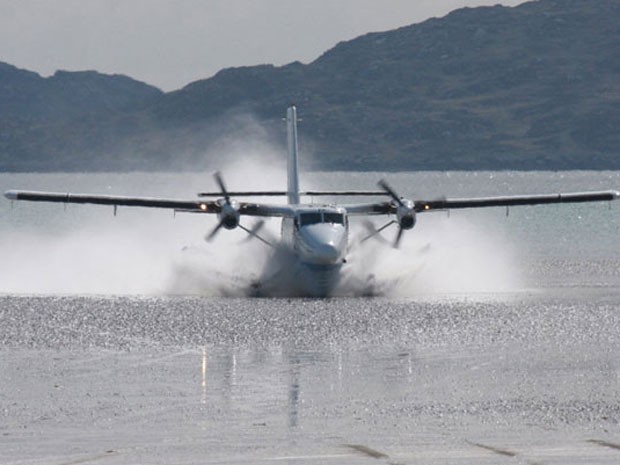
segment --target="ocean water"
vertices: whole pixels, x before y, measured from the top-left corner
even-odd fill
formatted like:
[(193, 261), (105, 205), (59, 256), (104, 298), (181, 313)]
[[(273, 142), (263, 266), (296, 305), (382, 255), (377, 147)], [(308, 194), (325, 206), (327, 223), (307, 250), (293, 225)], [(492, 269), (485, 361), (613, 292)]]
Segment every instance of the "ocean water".
[[(398, 252), (376, 240), (352, 251), (350, 273), (373, 271), (385, 291), (373, 297), (342, 296), (330, 299), (247, 298), (243, 292), (248, 281), (259, 275), (267, 255), (260, 243), (244, 242), (243, 234), (222, 232), (211, 245), (201, 239), (214, 225), (214, 219), (166, 212), (111, 208), (2, 202), (0, 206), (0, 458), (2, 464), (98, 463), (119, 464), (341, 463), (430, 464), (572, 463), (615, 464), (620, 458), (620, 245), (620, 204), (567, 205), (453, 212), (422, 215)], [(371, 188), (384, 176), (402, 195), (423, 198), (613, 189), (620, 188), (619, 172), (514, 173), (475, 172), (471, 173), (311, 173), (301, 178), (305, 188)], [(215, 187), (208, 173), (190, 174), (0, 175), (0, 189), (18, 188), (186, 198)], [(270, 188), (283, 183), (284, 173), (253, 175), (232, 170), (226, 178), (230, 188)], [(270, 233), (277, 234), (277, 222), (269, 222)], [(361, 224), (351, 237), (363, 235)], [(385, 232), (388, 242), (396, 231)]]

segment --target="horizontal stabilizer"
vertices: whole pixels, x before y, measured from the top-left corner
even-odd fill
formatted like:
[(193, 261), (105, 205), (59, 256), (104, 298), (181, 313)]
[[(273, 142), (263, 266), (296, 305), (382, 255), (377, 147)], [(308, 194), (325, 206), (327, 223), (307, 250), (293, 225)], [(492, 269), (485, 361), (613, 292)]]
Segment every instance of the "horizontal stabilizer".
[[(298, 194), (302, 196), (387, 196), (386, 192), (382, 191), (303, 191)], [(227, 193), (232, 197), (264, 196), (285, 196), (289, 193), (285, 191), (242, 191), (232, 192), (233, 191)], [(222, 197), (222, 192), (202, 192), (197, 194), (200, 197)]]

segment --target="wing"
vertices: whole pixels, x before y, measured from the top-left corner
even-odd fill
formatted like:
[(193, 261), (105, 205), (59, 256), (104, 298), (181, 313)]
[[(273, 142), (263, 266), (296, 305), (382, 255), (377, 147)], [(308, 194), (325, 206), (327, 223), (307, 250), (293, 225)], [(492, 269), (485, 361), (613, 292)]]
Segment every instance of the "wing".
[[(441, 210), (473, 208), (537, 205), (564, 203), (578, 203), (604, 201), (611, 201), (620, 198), (620, 191), (594, 191), (592, 192), (564, 193), (540, 195), (525, 195), (470, 198), (463, 198), (428, 200), (414, 200), (413, 203), (415, 212), (427, 212)], [(395, 201), (382, 202), (362, 204), (342, 205), (350, 215), (369, 215), (396, 214), (399, 206)]]
[[(4, 193), (5, 197), (11, 200), (64, 203), (106, 205), (115, 206), (157, 208), (170, 209), (180, 212), (215, 214), (222, 212), (222, 205), (221, 201), (191, 200), (183, 200), (159, 198), (118, 196), (84, 194), (11, 190)], [(294, 211), (287, 206), (240, 202), (237, 206), (239, 214), (253, 216), (271, 216), (275, 217), (294, 216)]]
[(442, 199), (436, 200), (415, 200), (414, 205), (417, 212), (454, 209), (491, 207), (538, 205), (565, 203), (579, 203), (616, 200), (620, 197), (620, 193), (616, 191), (595, 191), (591, 192), (565, 193), (538, 195), (495, 196), (491, 197), (469, 198)]
[(115, 196), (50, 192), (10, 190), (4, 193), (5, 197), (11, 200), (64, 203), (87, 204), (135, 207), (160, 208), (182, 211), (208, 213), (217, 213), (221, 211), (220, 205), (215, 201), (183, 200), (166, 199), (160, 198), (138, 197)]
[(373, 215), (392, 214), (396, 213), (397, 205), (393, 202), (387, 201), (389, 202), (366, 203), (362, 204), (354, 204), (342, 205), (349, 215)]

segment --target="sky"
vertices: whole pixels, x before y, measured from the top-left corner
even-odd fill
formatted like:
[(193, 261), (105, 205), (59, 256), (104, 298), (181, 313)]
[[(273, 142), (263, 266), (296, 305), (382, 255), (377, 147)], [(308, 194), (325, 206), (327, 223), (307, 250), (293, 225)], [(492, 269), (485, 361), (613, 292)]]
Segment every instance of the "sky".
[(295, 61), (309, 63), (340, 42), (371, 32), (388, 30), (444, 15), (459, 7), (501, 4), (509, 6), (520, 4), (523, 0), (188, 0), (0, 0), (0, 60), (48, 76), (59, 70), (94, 70), (110, 74), (124, 74), (168, 91), (180, 88), (193, 81), (210, 77), (223, 68), (261, 64), (283, 65)]

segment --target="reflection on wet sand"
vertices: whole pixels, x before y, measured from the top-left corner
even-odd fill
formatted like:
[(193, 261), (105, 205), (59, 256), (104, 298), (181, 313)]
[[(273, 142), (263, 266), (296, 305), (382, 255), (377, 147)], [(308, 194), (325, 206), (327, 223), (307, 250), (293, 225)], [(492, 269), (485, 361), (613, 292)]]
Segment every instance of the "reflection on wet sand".
[(249, 309), (245, 300), (70, 298), (0, 297), (1, 340), (0, 445), (3, 463), (69, 463), (115, 451), (105, 462), (116, 465), (139, 463), (323, 463), (446, 464), (496, 464), (500, 460), (516, 460), (530, 464), (617, 464), (620, 451), (617, 439), (620, 435), (620, 315), (617, 311), (620, 289), (582, 291), (494, 301), (453, 298), (435, 301), (391, 301), (376, 299), (347, 299), (323, 301), (256, 300)]
[[(245, 445), (266, 450), (251, 458), (262, 463), (296, 462), (314, 459), (336, 464), (352, 458), (384, 459), (392, 463), (433, 463), (437, 460), (460, 457), (459, 463), (493, 463), (493, 456), (520, 457), (528, 464), (543, 464), (550, 454), (567, 459), (595, 456), (602, 463), (613, 463), (611, 452), (620, 449), (613, 441), (587, 438), (591, 418), (599, 414), (607, 430), (618, 429), (620, 406), (595, 394), (595, 385), (605, 391), (618, 389), (603, 381), (619, 376), (618, 363), (611, 363), (607, 356), (594, 356), (600, 361), (570, 359), (570, 368), (554, 358), (567, 355), (562, 347), (553, 355), (545, 341), (525, 347), (519, 344), (490, 347), (470, 345), (453, 348), (418, 349), (415, 356), (403, 347), (325, 347), (312, 351), (279, 346), (249, 350), (232, 347), (202, 348), (201, 387), (207, 387), (205, 354), (209, 353), (209, 401), (235, 420), (226, 427), (244, 436), (251, 430), (268, 444)], [(538, 358), (537, 353), (545, 353), (552, 370)], [(558, 424), (583, 425), (562, 430)], [(579, 383), (571, 382), (572, 373), (579, 373)], [(593, 377), (584, 385), (583, 372)], [(584, 396), (591, 398), (582, 400), (583, 407), (575, 400)], [(603, 446), (598, 452), (587, 444)], [(558, 454), (558, 447), (567, 455)], [(541, 417), (541, 409), (548, 411)]]
[(289, 409), (289, 427), (294, 427), (298, 426), (300, 393), (300, 370), (301, 370), (299, 358), (294, 355), (289, 355), (288, 359), (289, 359), (290, 374), (288, 404)]
[(207, 368), (208, 364), (207, 355), (207, 347), (202, 347), (201, 371), (201, 403), (206, 405), (207, 399)]

